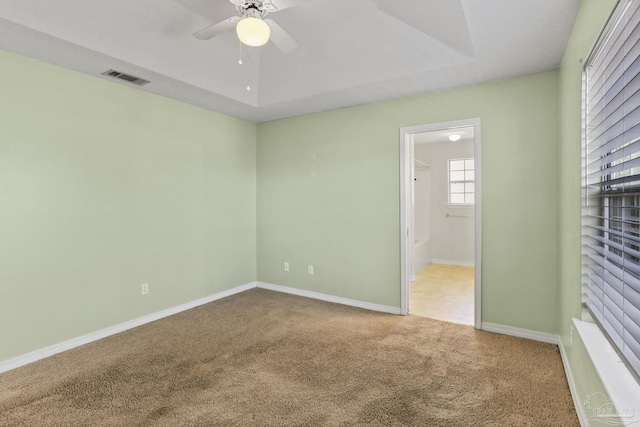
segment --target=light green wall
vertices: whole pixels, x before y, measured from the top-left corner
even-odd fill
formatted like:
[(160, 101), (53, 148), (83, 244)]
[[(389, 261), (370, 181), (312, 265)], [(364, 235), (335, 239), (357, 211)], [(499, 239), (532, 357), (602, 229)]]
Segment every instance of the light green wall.
[(581, 177), (582, 111), (582, 74), (583, 64), (617, 1), (613, 0), (583, 0), (581, 8), (561, 64), (560, 75), (560, 158), (561, 164), (559, 180), (560, 198), (560, 242), (559, 331), (561, 342), (574, 378), (577, 392), (581, 401), (586, 400), (587, 395), (598, 392), (606, 394), (586, 351), (577, 333), (573, 333), (573, 343), (571, 337), (572, 317), (581, 318)]
[[(558, 249), (558, 160), (558, 71), (534, 75), (265, 123), (258, 125), (258, 280), (348, 298), (396, 307), (400, 307), (399, 127), (480, 117), (482, 121), (483, 260), (482, 265), (483, 321), (555, 334), (557, 329)], [(310, 276), (305, 271), (308, 264), (314, 265), (317, 274)], [(291, 272), (283, 272), (283, 261), (291, 262)]]
[[(399, 127), (481, 117), (482, 122), (483, 210), (483, 321), (549, 333), (568, 333), (568, 318), (580, 309), (574, 293), (579, 290), (579, 236), (579, 195), (572, 191), (579, 182), (579, 164), (572, 156), (579, 147), (579, 58), (597, 30), (590, 27), (613, 2), (586, 1), (560, 72), (555, 71), (255, 125), (113, 83), (0, 51), (0, 236), (0, 341), (0, 360), (245, 283), (257, 280), (395, 307), (400, 306)], [(151, 283), (151, 294), (140, 296), (140, 283)], [(315, 276), (306, 274), (306, 265), (314, 264)], [(283, 272), (282, 262), (291, 262), (291, 272)]]
[[(256, 226), (255, 125), (250, 123), (2, 51), (0, 55), (0, 361), (90, 332), (256, 280)], [(141, 297), (141, 283), (150, 283), (150, 295)]]

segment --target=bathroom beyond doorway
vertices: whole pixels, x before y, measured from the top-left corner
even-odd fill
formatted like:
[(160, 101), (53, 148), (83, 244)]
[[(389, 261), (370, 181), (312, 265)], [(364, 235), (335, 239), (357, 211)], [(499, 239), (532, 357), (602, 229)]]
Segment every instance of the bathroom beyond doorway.
[[(454, 266), (474, 266), (469, 269), (473, 278), (473, 326), (481, 329), (481, 235), (481, 162), (480, 119), (468, 119), (459, 121), (400, 128), (401, 224), (401, 310), (403, 314), (416, 313), (420, 308), (410, 303), (412, 286), (412, 278), (428, 264), (450, 264)], [(465, 197), (463, 206), (454, 206), (461, 201), (454, 198), (460, 184), (452, 181), (444, 187), (449, 189), (448, 199), (433, 206), (442, 206), (445, 210), (430, 212), (429, 219), (425, 242), (431, 243), (426, 262), (423, 261), (417, 248), (421, 242), (422, 237), (420, 223), (415, 223), (417, 202), (415, 195), (415, 188), (420, 169), (427, 169), (426, 180), (435, 189), (439, 189), (441, 185), (434, 181), (439, 173), (436, 169), (440, 167), (440, 160), (432, 156), (433, 165), (428, 158), (421, 158), (419, 163), (414, 151), (414, 142), (426, 143), (422, 139), (427, 135), (440, 137), (444, 134), (449, 137), (456, 133), (462, 134), (457, 140), (465, 141), (464, 133), (472, 128), (473, 154), (467, 153), (464, 157), (465, 166), (464, 171), (466, 177), (466, 164), (468, 159), (471, 167), (475, 158), (475, 182), (470, 186), (475, 188), (475, 204), (473, 199), (474, 195), (467, 201), (466, 181), (464, 194), (455, 197)], [(446, 232), (445, 227), (433, 224), (441, 219), (448, 223), (472, 222), (473, 238), (462, 247), (472, 249), (471, 259), (467, 256), (461, 257), (452, 252), (449, 247), (430, 241), (434, 238), (439, 241), (443, 230), (447, 236), (450, 243), (462, 240), (455, 237), (456, 232)], [(448, 160), (448, 175), (450, 182), (456, 170), (451, 162), (460, 159)], [(414, 251), (418, 256), (411, 256)]]

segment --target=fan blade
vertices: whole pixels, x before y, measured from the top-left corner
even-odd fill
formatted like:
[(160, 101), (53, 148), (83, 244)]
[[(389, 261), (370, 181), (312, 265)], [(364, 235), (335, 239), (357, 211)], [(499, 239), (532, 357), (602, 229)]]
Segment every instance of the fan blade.
[(194, 33), (195, 37), (202, 40), (208, 40), (233, 28), (240, 19), (239, 17), (231, 17), (227, 19), (211, 26), (205, 28)]
[(271, 19), (265, 19), (271, 30), (270, 39), (282, 52), (286, 53), (290, 53), (297, 49), (298, 45), (292, 37), (274, 21)]
[(296, 6), (305, 2), (309, 0), (266, 0), (262, 3), (269, 12), (273, 12), (283, 10), (291, 7)]

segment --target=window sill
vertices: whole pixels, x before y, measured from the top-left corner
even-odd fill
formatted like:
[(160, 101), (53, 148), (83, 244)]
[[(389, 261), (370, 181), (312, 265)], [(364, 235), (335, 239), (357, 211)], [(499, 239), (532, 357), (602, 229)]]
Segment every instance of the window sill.
[[(609, 396), (612, 404), (619, 409), (620, 419), (623, 425), (631, 425), (640, 421), (640, 385), (629, 371), (600, 329), (596, 324), (573, 318), (573, 323)], [(607, 414), (596, 411), (603, 408), (592, 408), (593, 413), (587, 413), (588, 419), (608, 421), (602, 416)], [(585, 411), (590, 410), (585, 406)]]

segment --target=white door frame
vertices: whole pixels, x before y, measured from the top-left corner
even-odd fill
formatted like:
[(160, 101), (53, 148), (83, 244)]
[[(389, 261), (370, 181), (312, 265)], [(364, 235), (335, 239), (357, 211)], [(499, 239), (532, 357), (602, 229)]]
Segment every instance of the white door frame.
[(475, 179), (474, 232), (474, 325), (475, 329), (481, 329), (481, 247), (482, 226), (481, 167), (481, 122), (479, 118), (407, 127), (400, 128), (400, 189), (401, 195), (400, 199), (401, 251), (401, 315), (407, 315), (409, 308), (409, 290), (411, 271), (411, 256), (410, 237), (412, 233), (410, 229), (411, 219), (411, 188), (412, 164), (414, 159), (412, 142), (414, 134), (418, 133), (473, 126), (474, 132)]

